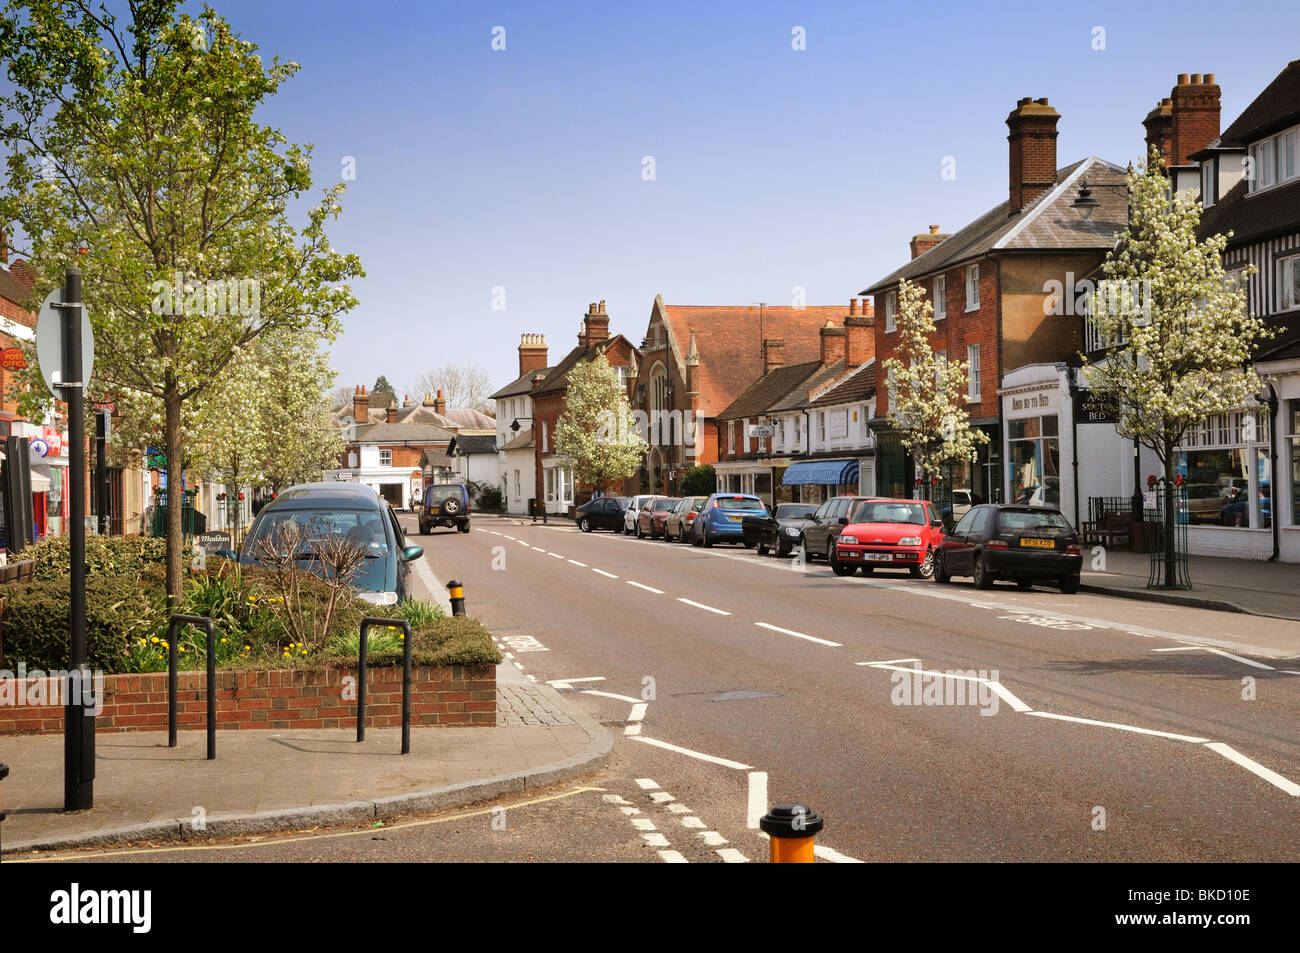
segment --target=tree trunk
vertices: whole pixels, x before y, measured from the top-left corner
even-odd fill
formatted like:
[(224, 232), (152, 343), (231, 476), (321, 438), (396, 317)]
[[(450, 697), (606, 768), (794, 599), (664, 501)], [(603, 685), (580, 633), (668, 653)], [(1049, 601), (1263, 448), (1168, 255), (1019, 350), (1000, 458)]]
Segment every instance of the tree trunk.
[(167, 465), (166, 568), (166, 588), (172, 607), (178, 606), (182, 598), (183, 580), (182, 572), (183, 540), (182, 510), (184, 497), (182, 488), (183, 472), (181, 442), (181, 400), (178, 382), (169, 374), (164, 389), (165, 423), (165, 450)]

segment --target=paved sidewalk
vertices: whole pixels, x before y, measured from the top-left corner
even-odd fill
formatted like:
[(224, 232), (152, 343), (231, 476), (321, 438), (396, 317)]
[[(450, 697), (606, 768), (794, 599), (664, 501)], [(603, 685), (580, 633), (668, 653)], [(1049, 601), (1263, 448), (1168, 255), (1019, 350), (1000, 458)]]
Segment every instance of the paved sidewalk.
[[(0, 826), (4, 852), (231, 834), (365, 822), (405, 812), (441, 809), (552, 784), (593, 770), (603, 763), (614, 743), (610, 733), (547, 686), (529, 683), (509, 661), (498, 667), (499, 722), (496, 728), (413, 727), (410, 755), (400, 756), (400, 729), (367, 729), (365, 743), (355, 743), (355, 730), (218, 731), (216, 761), (207, 761), (204, 731), (182, 731), (177, 749), (166, 748), (166, 732), (103, 733), (96, 737), (95, 808), (86, 812), (63, 814), (63, 735), (0, 736), (0, 760), (12, 769), (2, 791), (8, 819)], [(197, 830), (196, 818), (202, 818), (207, 830)]]
[(1106, 553), (1106, 572), (1090, 570), (1092, 558), (1085, 549), (1082, 578), (1085, 591), (1195, 607), (1226, 610), (1285, 619), (1300, 620), (1300, 568), (1292, 563), (1270, 563), (1265, 561), (1199, 556), (1188, 556), (1188, 567), (1193, 589), (1167, 591), (1146, 589), (1150, 556), (1109, 549)]

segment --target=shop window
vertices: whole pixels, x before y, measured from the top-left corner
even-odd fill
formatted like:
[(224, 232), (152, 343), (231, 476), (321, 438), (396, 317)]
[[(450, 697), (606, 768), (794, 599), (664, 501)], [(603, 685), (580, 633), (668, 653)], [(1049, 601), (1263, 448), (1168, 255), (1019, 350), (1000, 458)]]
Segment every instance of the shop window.
[(1058, 418), (1054, 415), (1008, 421), (1008, 429), (1012, 490), (1012, 502), (1037, 506), (1060, 507), (1060, 490)]

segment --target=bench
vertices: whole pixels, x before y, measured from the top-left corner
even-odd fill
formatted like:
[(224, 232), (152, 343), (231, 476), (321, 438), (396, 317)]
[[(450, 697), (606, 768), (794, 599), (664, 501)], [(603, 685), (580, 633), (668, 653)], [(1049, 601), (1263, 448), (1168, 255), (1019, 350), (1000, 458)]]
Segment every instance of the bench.
[(1117, 540), (1122, 538), (1131, 544), (1132, 536), (1132, 517), (1127, 514), (1113, 512), (1106, 515), (1102, 521), (1082, 523), (1082, 534), (1084, 545), (1099, 543), (1107, 548), (1115, 548)]

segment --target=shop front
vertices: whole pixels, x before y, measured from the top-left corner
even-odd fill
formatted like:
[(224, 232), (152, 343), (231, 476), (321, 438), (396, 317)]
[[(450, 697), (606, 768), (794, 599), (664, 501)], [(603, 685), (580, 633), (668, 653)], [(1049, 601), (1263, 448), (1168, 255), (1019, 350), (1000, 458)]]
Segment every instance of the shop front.
[(781, 477), (781, 484), (793, 497), (789, 502), (818, 503), (837, 495), (875, 495), (875, 455), (861, 458), (835, 458), (802, 460), (793, 463), (785, 469)]

